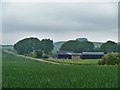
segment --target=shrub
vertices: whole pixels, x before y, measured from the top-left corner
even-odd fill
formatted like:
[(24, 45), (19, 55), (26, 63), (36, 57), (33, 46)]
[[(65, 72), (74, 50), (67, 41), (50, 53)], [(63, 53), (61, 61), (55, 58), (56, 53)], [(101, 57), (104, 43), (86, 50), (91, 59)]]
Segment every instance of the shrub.
[(49, 55), (47, 54), (43, 54), (42, 58), (47, 59), (45, 58), (49, 58)]
[(101, 60), (97, 63), (100, 65), (104, 65), (105, 64), (105, 60)]
[(42, 50), (38, 50), (37, 52), (36, 50), (36, 57), (38, 58), (42, 58), (43, 52)]
[(120, 64), (120, 60), (117, 58), (119, 58), (118, 55), (119, 57), (118, 53), (110, 53), (106, 55), (102, 58), (103, 59), (99, 61), (98, 64), (101, 65), (106, 65), (104, 64), (108, 65), (111, 65)]

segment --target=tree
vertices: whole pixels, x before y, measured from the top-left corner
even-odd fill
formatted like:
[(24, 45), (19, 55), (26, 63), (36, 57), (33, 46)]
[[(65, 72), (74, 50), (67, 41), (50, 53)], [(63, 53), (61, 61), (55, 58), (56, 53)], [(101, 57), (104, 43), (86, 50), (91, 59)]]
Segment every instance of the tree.
[(36, 57), (38, 58), (42, 58), (44, 52), (41, 50), (36, 50)]
[(107, 42), (102, 44), (100, 48), (100, 50), (106, 53), (113, 52), (117, 52), (118, 50), (118, 44), (112, 41), (107, 41)]
[(80, 42), (79, 45), (79, 52), (87, 52), (94, 51), (94, 44), (92, 42), (88, 41), (82, 41), (84, 42)]
[(69, 41), (64, 43), (61, 47), (60, 50), (63, 51), (69, 51), (78, 52), (89, 51), (93, 51), (94, 49), (94, 44), (92, 42), (86, 41), (79, 42), (78, 40), (69, 40)]
[(47, 53), (47, 54), (52, 51), (54, 47), (53, 42), (52, 40), (48, 39), (44, 39), (40, 41), (39, 39), (31, 37), (32, 38), (26, 38), (17, 42), (14, 46), (14, 48), (18, 53), (19, 54), (29, 54), (29, 53), (37, 50), (41, 50), (45, 52), (43, 53)]
[(100, 52), (100, 50), (101, 52), (100, 47), (97, 47), (95, 48), (94, 49), (95, 52)]
[(53, 40), (47, 39), (46, 39), (42, 39), (41, 42), (41, 50), (45, 51), (43, 52), (49, 54), (51, 51), (52, 53), (53, 47), (54, 49)]
[(70, 40), (66, 42), (60, 47), (61, 52), (62, 51), (70, 51), (77, 52), (78, 50), (79, 41), (75, 40)]
[(120, 43), (118, 43), (118, 51), (120, 54)]
[(40, 40), (36, 38), (30, 37), (32, 38), (26, 38), (17, 42), (14, 46), (14, 48), (18, 53), (19, 54), (29, 54), (27, 53), (34, 51), (32, 50), (36, 50), (40, 49)]

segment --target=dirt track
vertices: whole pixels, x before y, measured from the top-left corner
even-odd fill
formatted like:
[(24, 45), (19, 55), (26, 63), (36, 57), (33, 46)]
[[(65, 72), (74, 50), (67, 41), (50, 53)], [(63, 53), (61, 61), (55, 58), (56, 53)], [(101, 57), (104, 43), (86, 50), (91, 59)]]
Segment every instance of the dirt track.
[(42, 59), (34, 58), (22, 55), (15, 54), (15, 53), (5, 50), (3, 51), (5, 52), (13, 55), (17, 55), (15, 56), (26, 58), (34, 60), (43, 62), (47, 63), (56, 64), (61, 64), (59, 63), (53, 62), (51, 61), (47, 61)]

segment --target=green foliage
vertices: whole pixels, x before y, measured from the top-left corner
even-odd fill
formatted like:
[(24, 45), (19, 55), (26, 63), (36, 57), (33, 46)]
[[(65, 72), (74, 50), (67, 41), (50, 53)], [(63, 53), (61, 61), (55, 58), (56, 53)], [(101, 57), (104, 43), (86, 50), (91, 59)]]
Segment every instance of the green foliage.
[(118, 86), (118, 70), (117, 66), (107, 66), (89, 65), (56, 65), (40, 62), (25, 58), (19, 57), (5, 53), (3, 51), (3, 58), (2, 56), (3, 61), (2, 70), (2, 79), (3, 79), (2, 83), (2, 87), (5, 88), (117, 88)]
[(95, 52), (100, 52), (100, 50), (101, 52), (100, 47), (97, 47), (95, 48), (94, 49)]
[(34, 50), (36, 50), (40, 49), (40, 40), (36, 38), (26, 38), (22, 40), (21, 40), (14, 45), (14, 49), (19, 53), (17, 54), (23, 54), (21, 55), (28, 54)]
[(47, 54), (43, 54), (42, 58), (47, 59), (45, 58), (49, 58), (49, 55)]
[(60, 48), (61, 51), (69, 51), (78, 52), (79, 48), (78, 50), (79, 41), (75, 40), (69, 40), (69, 41), (64, 43)]
[(104, 64), (111, 65), (120, 64), (120, 61), (118, 55), (119, 57), (118, 53), (110, 53), (106, 55), (102, 58), (102, 60), (97, 63), (100, 65), (106, 65)]
[(45, 52), (46, 53), (47, 53), (51, 52), (54, 47), (53, 45), (53, 41), (49, 39), (43, 39), (40, 41), (39, 39), (35, 38), (31, 38), (33, 37), (29, 38), (26, 38), (17, 42), (14, 46), (14, 49), (19, 53), (17, 54), (22, 54), (22, 55), (26, 54), (30, 54), (29, 53), (34, 51), (37, 50), (41, 50)]
[(31, 54), (27, 54), (27, 56), (35, 58), (38, 56), (36, 54), (30, 53)]
[(118, 50), (118, 44), (112, 41), (107, 41), (107, 42), (102, 44), (100, 48), (100, 50), (107, 53), (110, 52), (117, 52)]
[(120, 54), (120, 42), (118, 45), (118, 51)]
[(88, 41), (83, 41), (85, 42), (80, 42), (79, 45), (79, 51), (81, 52), (85, 52), (83, 51), (87, 52), (94, 51), (94, 44), (93, 43)]
[(99, 47), (104, 43), (100, 42), (93, 42), (93, 43), (95, 47), (95, 48)]
[(65, 43), (65, 41), (62, 41), (58, 42), (54, 42), (54, 48), (52, 52), (55, 53), (58, 51), (59, 51), (60, 47), (64, 44), (62, 43)]
[[(54, 44), (54, 48), (52, 52), (57, 53), (55, 52), (59, 51), (60, 48), (63, 44), (64, 43), (67, 41), (61, 41), (59, 42), (55, 42)], [(93, 42), (95, 48), (99, 47), (102, 45), (102, 42)], [(89, 40), (84, 40), (86, 39), (82, 40), (78, 38), (79, 39), (75, 39), (81, 42), (83, 41), (87, 41)], [(95, 50), (96, 50), (97, 49), (95, 49)]]
[(81, 42), (77, 40), (69, 40), (69, 41), (64, 43), (61, 47), (60, 50), (63, 51), (70, 51), (77, 52), (90, 51), (94, 51), (94, 44), (91, 42), (87, 41), (83, 41)]
[(43, 59), (49, 58), (49, 55), (45, 53), (43, 53), (45, 52), (41, 50), (37, 50), (36, 53), (36, 57), (39, 58), (45, 58)]
[(42, 39), (41, 44), (41, 51), (42, 49), (45, 53), (50, 54), (48, 53), (52, 52), (53, 48), (54, 48), (53, 41), (49, 39)]
[(42, 58), (43, 52), (42, 50), (37, 50), (36, 53), (36, 58)]

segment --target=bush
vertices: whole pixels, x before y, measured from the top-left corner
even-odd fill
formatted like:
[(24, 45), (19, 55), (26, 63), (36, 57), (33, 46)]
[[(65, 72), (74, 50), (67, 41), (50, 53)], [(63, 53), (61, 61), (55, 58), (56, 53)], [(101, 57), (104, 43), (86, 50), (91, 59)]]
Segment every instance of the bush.
[(118, 55), (119, 57), (118, 53), (110, 53), (106, 55), (102, 58), (103, 59), (99, 61), (98, 64), (101, 65), (106, 65), (104, 64), (108, 65), (111, 65), (120, 64), (120, 61)]
[(105, 64), (105, 60), (101, 60), (97, 63), (100, 65), (104, 65)]
[(49, 55), (47, 54), (43, 54), (42, 58), (47, 59), (45, 58), (49, 58)]
[(38, 50), (37, 52), (36, 50), (36, 58), (42, 58), (43, 52), (42, 50)]

